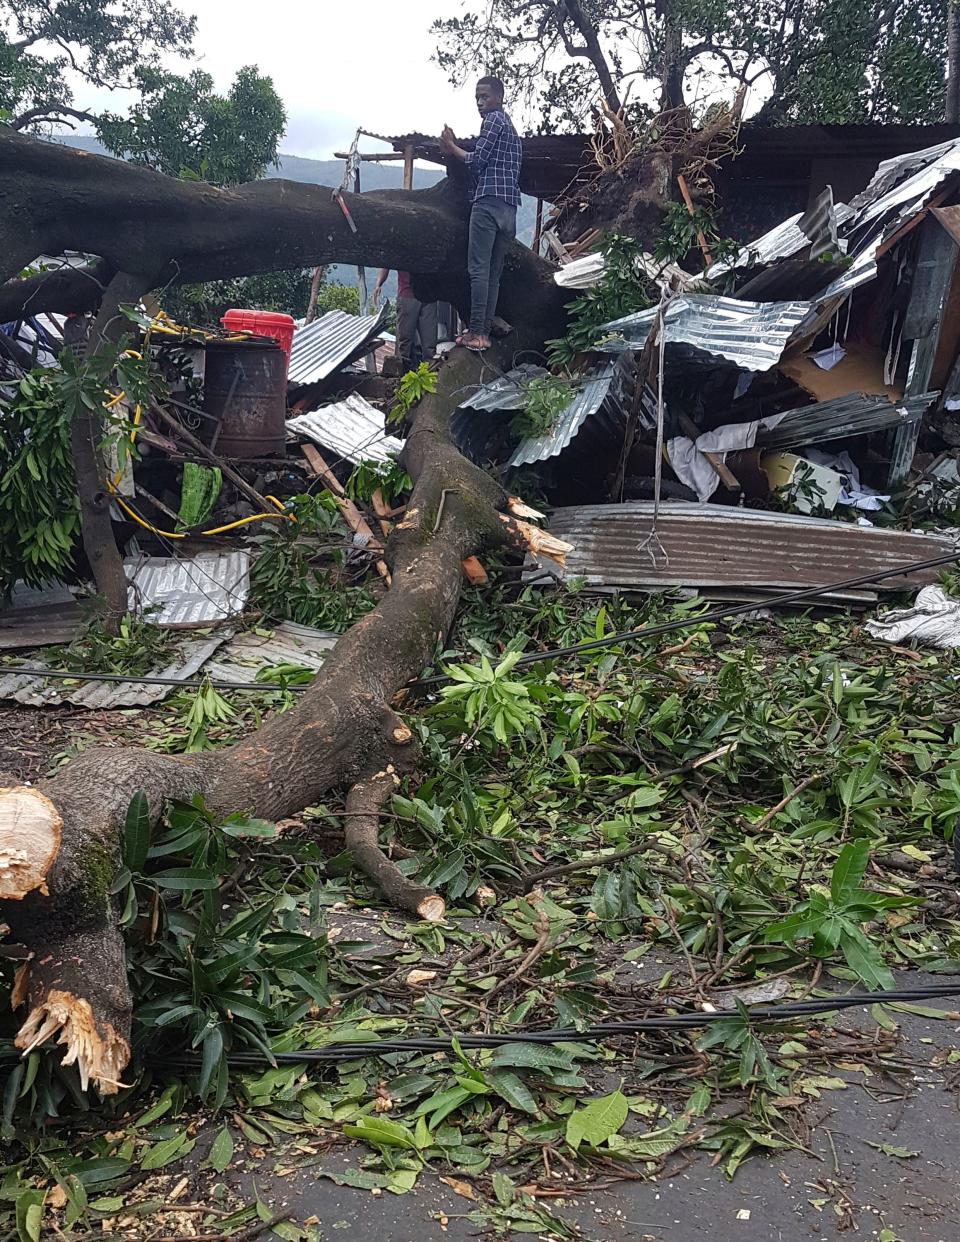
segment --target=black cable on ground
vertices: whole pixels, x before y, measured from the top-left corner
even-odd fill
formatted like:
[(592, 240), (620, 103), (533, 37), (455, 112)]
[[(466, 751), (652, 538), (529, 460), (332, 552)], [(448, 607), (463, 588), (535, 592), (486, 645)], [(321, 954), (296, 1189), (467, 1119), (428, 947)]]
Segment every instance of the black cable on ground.
[[(943, 556), (915, 562), (841, 581), (784, 593), (763, 600), (723, 607), (672, 621), (621, 632), (562, 648), (553, 648), (521, 655), (516, 667), (565, 658), (647, 638), (652, 638), (755, 611), (759, 607), (769, 607), (815, 599), (836, 591), (874, 583), (915, 572), (960, 562), (960, 550)], [(195, 689), (207, 684), (218, 690), (249, 691), (271, 691), (288, 690), (293, 693), (303, 693), (309, 688), (308, 684), (287, 685), (279, 683), (239, 682), (209, 682), (202, 678), (181, 679), (161, 676), (140, 676), (0, 665), (0, 674), (34, 676), (54, 679), (170, 686), (186, 689)], [(409, 683), (406, 689), (427, 691), (449, 683), (451, 679), (442, 674)]]
[[(489, 1033), (479, 1034), (462, 1033), (439, 1037), (414, 1037), (352, 1043), (332, 1043), (322, 1047), (274, 1053), (274, 1059), (277, 1064), (332, 1062), (370, 1056), (384, 1056), (397, 1053), (449, 1051), (455, 1038), (464, 1049), (488, 1049), (514, 1043), (546, 1044), (578, 1042), (594, 1042), (649, 1033), (692, 1030), (736, 1017), (736, 1011), (699, 1011), (634, 1019), (630, 1021), (602, 1023), (580, 1030), (571, 1027), (542, 1030), (523, 1030), (502, 1034)], [(960, 982), (944, 985), (929, 985), (875, 992), (850, 993), (776, 1005), (751, 1007), (748, 1011), (750, 1022), (776, 1023), (862, 1006), (960, 996)], [(230, 1065), (255, 1067), (270, 1063), (265, 1054), (258, 1052), (230, 1053), (227, 1058)], [(200, 1057), (178, 1055), (165, 1059), (167, 1063), (196, 1068)]]

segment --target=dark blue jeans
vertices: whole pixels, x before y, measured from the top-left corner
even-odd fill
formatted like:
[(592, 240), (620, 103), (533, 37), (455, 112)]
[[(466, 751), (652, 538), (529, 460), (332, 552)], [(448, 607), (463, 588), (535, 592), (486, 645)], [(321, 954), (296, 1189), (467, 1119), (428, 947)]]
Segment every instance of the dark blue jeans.
[(470, 331), (479, 334), (488, 335), (497, 306), (500, 282), (507, 250), (516, 233), (516, 208), (496, 197), (484, 196), (473, 203), (470, 220), (468, 252), (468, 271), (471, 287), (471, 302)]

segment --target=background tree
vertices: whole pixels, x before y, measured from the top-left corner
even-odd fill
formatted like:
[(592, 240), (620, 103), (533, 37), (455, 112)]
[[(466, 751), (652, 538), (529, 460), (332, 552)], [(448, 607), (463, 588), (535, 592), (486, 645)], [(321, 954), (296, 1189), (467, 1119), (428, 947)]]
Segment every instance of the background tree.
[(463, 17), (436, 21), (431, 28), (438, 42), (435, 58), (458, 86), (480, 67), (500, 73), (525, 105), (538, 114), (541, 130), (581, 128), (601, 101), (616, 111), (622, 103), (636, 120), (660, 108), (687, 105), (700, 112), (721, 96), (728, 100), (741, 85), (757, 88), (768, 100), (757, 118), (765, 124), (930, 122), (944, 118), (948, 0), (750, 0), (732, 6), (717, 0), (487, 0), (469, 5)]
[(91, 113), (73, 107), (74, 98), (67, 76), (68, 70), (94, 86), (116, 89), (134, 86), (136, 70), (158, 65), (162, 53), (189, 56), (197, 22), (166, 0), (0, 0), (0, 109), (14, 129), (35, 130), (70, 119), (91, 120)]
[[(296, 268), (262, 275), (213, 281), (201, 284), (175, 286), (157, 294), (163, 309), (177, 322), (187, 324), (216, 323), (229, 308), (254, 309), (288, 314), (297, 319), (305, 317), (310, 290), (310, 268)], [(359, 296), (357, 288), (325, 280), (317, 294), (317, 316), (335, 308), (353, 314), (359, 314)]]
[(214, 93), (212, 76), (198, 69), (183, 77), (151, 66), (135, 70), (133, 81), (141, 96), (125, 118), (110, 114), (97, 119), (97, 134), (108, 150), (121, 157), (170, 175), (206, 181), (219, 185), (235, 185), (260, 178), (278, 159), (278, 144), (285, 128), (286, 112), (270, 78), (259, 75), (255, 66), (241, 68), (226, 95)]

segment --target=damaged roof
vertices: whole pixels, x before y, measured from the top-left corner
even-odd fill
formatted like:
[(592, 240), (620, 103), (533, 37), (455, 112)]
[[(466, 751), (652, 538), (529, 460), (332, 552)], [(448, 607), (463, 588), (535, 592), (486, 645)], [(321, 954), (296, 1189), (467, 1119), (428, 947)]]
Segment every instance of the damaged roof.
[(389, 309), (386, 302), (377, 315), (355, 316), (341, 310), (331, 310), (310, 324), (300, 324), (295, 328), (288, 367), (288, 384), (292, 386), (308, 385), (321, 381), (362, 353), (385, 325)]
[(358, 394), (352, 394), (340, 402), (323, 406), (312, 412), (301, 414), (287, 420), (286, 426), (288, 431), (312, 440), (355, 465), (363, 461), (388, 462), (397, 456), (403, 447), (403, 442), (386, 434), (384, 414)]
[[(665, 340), (668, 345), (687, 345), (697, 353), (724, 359), (750, 371), (767, 371), (778, 362), (791, 338), (814, 307), (806, 301), (766, 303), (747, 302), (710, 294), (682, 294), (671, 299), (664, 312)], [(597, 345), (604, 352), (642, 349), (659, 309), (652, 307), (604, 325), (603, 331), (610, 334)]]
[[(533, 464), (560, 455), (580, 432), (587, 420), (604, 423), (597, 433), (608, 432), (611, 438), (622, 433), (626, 418), (627, 390), (631, 383), (632, 355), (625, 355), (616, 361), (605, 361), (588, 372), (575, 387), (570, 402), (557, 416), (550, 430), (540, 435), (527, 436), (517, 445), (507, 463), (509, 467)], [(462, 403), (453, 416), (450, 429), (456, 444), (476, 461), (482, 458), (487, 445), (503, 424), (502, 413), (523, 410), (527, 400), (523, 387), (532, 380), (550, 374), (542, 368), (525, 364), (479, 389)]]

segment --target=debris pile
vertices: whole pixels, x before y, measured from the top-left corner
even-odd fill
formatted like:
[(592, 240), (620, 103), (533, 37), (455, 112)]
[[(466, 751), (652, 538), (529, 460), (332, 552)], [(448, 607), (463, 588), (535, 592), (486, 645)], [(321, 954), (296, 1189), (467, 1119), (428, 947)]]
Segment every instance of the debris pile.
[[(848, 204), (835, 203), (829, 187), (806, 213), (796, 214), (728, 259), (693, 275), (644, 255), (638, 263), (659, 292), (658, 304), (603, 325), (590, 357), (571, 368), (570, 396), (550, 425), (516, 442), (516, 413), (531, 403), (531, 378), (547, 373), (520, 367), (466, 398), (453, 426), (460, 448), (476, 461), (503, 467), (537, 464), (545, 495), (557, 506), (552, 529), (577, 547), (562, 573), (595, 586), (657, 588), (668, 584), (745, 591), (830, 581), (828, 551), (835, 550), (834, 569), (888, 555), (903, 563), (948, 545), (941, 536), (895, 532), (949, 524), (958, 498), (953, 411), (960, 407), (960, 140), (883, 162), (866, 189)], [(599, 250), (563, 264), (554, 279), (575, 290), (593, 289), (604, 277), (606, 258)]]

